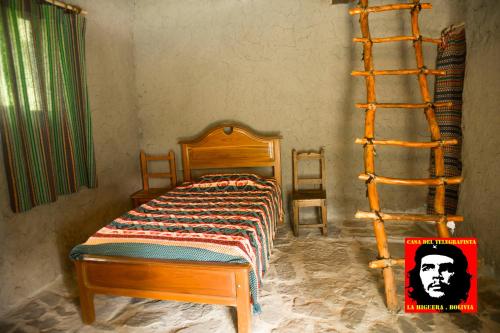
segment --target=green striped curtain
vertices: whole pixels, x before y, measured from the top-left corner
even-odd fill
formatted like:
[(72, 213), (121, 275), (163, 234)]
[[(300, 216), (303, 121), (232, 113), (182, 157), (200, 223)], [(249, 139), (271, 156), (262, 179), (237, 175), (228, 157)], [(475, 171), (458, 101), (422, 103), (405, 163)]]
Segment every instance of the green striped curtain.
[(76, 192), (82, 185), (92, 188), (97, 186), (90, 114), (87, 91), (85, 63), (85, 18), (79, 15), (40, 1), (32, 0), (0, 0), (0, 127), (5, 165), (9, 187), (12, 208), (14, 212), (23, 212), (37, 205), (55, 201), (58, 195)]

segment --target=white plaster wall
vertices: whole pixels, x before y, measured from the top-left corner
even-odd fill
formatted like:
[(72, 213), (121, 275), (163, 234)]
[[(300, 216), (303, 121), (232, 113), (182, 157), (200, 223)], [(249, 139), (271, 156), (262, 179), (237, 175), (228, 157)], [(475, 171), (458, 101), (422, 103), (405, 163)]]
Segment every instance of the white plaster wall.
[[(141, 148), (158, 152), (174, 148), (180, 158), (177, 139), (196, 135), (212, 124), (224, 120), (236, 120), (261, 131), (280, 131), (283, 137), (282, 155), (285, 190), (289, 191), (291, 182), (291, 149), (315, 149), (325, 145), (327, 154), (328, 200), (330, 222), (339, 225), (343, 219), (351, 219), (356, 209), (367, 209), (364, 184), (356, 178), (363, 169), (361, 147), (354, 144), (355, 137), (363, 137), (364, 112), (354, 108), (354, 102), (366, 101), (364, 79), (350, 77), (350, 70), (362, 68), (361, 46), (354, 46), (350, 39), (359, 34), (357, 18), (347, 15), (348, 5), (332, 5), (330, 0), (266, 0), (238, 1), (234, 0), (176, 1), (141, 0), (135, 2), (134, 37)], [(377, 117), (376, 137), (427, 140), (429, 135), (422, 111), (394, 110), (381, 110)], [(380, 148), (377, 169), (380, 175), (408, 177), (423, 177), (428, 175), (428, 152), (393, 148)], [(437, 37), (446, 25), (463, 20), (463, 1), (434, 0), (435, 9), (422, 13), (422, 34)], [(387, 210), (423, 210), (427, 189), (392, 188), (381, 187), (382, 207)], [(377, 79), (378, 101), (419, 101), (420, 96), (416, 78), (385, 78)], [(415, 57), (411, 43), (375, 46), (375, 65), (378, 69), (415, 67)], [(401, 35), (410, 32), (409, 12), (372, 15), (373, 36)], [(433, 68), (435, 61), (435, 46), (426, 46), (427, 66)]]
[(35, 208), (28, 212), (20, 214), (13, 214), (10, 209), (4, 168), (3, 157), (0, 158), (0, 315), (31, 294), (52, 281), (63, 272), (72, 267), (68, 255), (71, 248), (84, 240), (101, 226), (130, 207), (129, 194), (140, 187), (138, 160), (138, 136), (135, 104), (131, 22), (132, 18), (132, 2), (115, 0), (82, 0), (72, 2), (79, 4), (89, 12), (87, 19), (87, 59), (88, 85), (93, 125), (96, 162), (99, 187), (93, 190), (83, 189), (79, 192), (71, 195), (61, 196), (57, 202)]
[(463, 148), (463, 174), (465, 178), (462, 188), (459, 207), (465, 219), (464, 226), (459, 234), (478, 237), (480, 253), (498, 272), (500, 261), (499, 223), (500, 219), (500, 117), (498, 109), (500, 102), (500, 2), (495, 0), (472, 0), (467, 3), (466, 35), (467, 41), (467, 65), (464, 91), (463, 120), (464, 143)]

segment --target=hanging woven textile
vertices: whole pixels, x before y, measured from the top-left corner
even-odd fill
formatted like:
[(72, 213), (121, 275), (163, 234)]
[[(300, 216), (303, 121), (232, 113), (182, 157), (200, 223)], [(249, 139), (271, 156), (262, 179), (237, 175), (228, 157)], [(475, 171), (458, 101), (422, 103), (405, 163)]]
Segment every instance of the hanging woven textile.
[[(458, 139), (458, 145), (443, 146), (444, 160), (444, 177), (460, 176), (462, 168), (461, 154), (462, 138), (461, 122), (462, 116), (462, 96), (465, 72), (466, 54), (465, 28), (463, 26), (453, 26), (443, 31), (442, 38), (443, 42), (438, 49), (436, 65), (436, 69), (447, 71), (445, 76), (436, 77), (434, 102), (452, 102), (452, 106), (448, 107), (436, 107), (435, 111), (436, 119), (440, 129), (441, 135), (443, 140), (452, 139)], [(459, 191), (459, 185), (447, 185), (445, 195), (445, 210), (447, 214), (456, 214)], [(427, 211), (430, 215), (435, 213), (434, 209), (435, 187), (430, 187), (427, 202)], [(431, 151), (430, 172), (431, 177), (435, 177), (434, 159)]]

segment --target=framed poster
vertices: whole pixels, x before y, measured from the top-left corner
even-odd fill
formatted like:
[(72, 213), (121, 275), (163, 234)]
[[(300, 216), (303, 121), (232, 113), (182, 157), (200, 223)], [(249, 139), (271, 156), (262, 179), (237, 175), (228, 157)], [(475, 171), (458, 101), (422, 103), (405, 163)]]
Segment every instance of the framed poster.
[(453, 312), (472, 313), (477, 312), (477, 239), (473, 238), (405, 238), (405, 312)]

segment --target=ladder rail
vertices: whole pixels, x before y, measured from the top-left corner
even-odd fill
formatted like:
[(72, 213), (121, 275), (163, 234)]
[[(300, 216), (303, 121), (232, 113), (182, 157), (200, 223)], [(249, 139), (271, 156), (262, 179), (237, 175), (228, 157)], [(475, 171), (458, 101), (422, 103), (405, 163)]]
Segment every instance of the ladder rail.
[[(367, 97), (367, 103), (372, 104), (377, 103), (376, 97), (374, 67), (372, 53), (373, 42), (371, 40), (368, 18), (369, 11), (365, 11), (360, 12), (360, 21), (362, 37), (368, 40), (368, 42), (363, 43), (363, 52), (364, 70), (369, 73), (365, 78)], [(385, 292), (388, 308), (392, 311), (398, 311), (398, 304), (396, 292), (395, 276), (392, 267), (389, 266), (383, 269), (383, 273), (385, 284)], [(377, 248), (379, 257), (385, 259), (390, 259), (390, 255), (384, 223), (381, 219), (373, 219), (373, 227), (377, 243)], [(364, 145), (364, 167), (366, 173), (375, 173), (375, 150), (373, 145)], [(368, 108), (365, 113), (365, 129), (364, 136), (367, 138), (374, 138), (374, 128), (376, 108)], [(373, 211), (380, 211), (379, 197), (376, 183), (372, 182), (367, 185), (367, 190), (370, 208)], [(368, 0), (360, 0), (360, 4), (362, 8), (368, 8)]]

